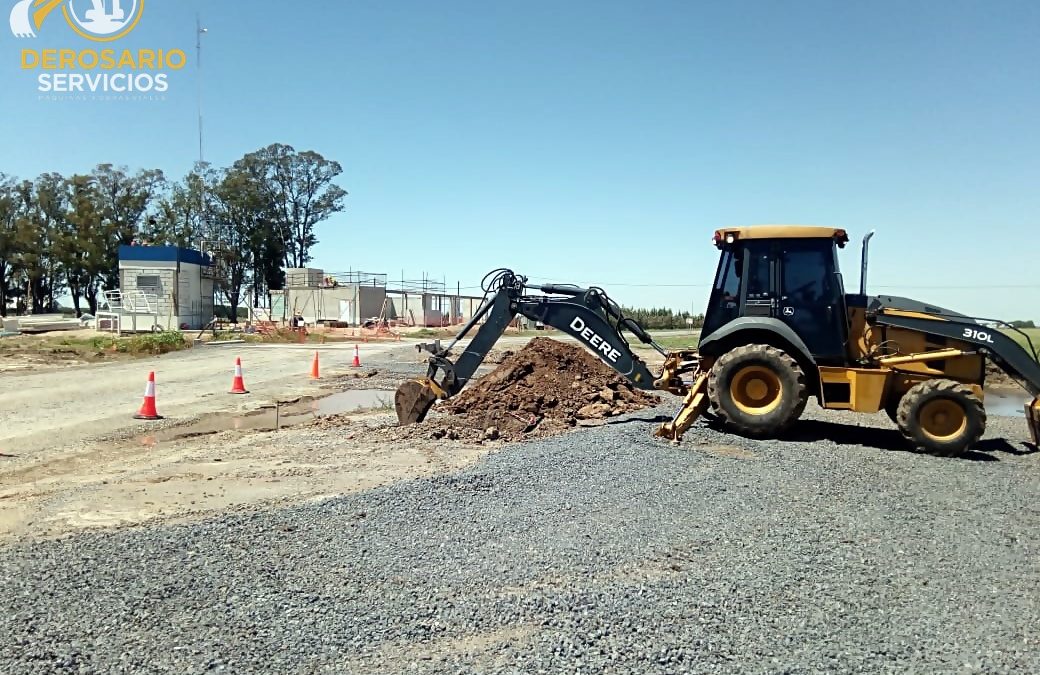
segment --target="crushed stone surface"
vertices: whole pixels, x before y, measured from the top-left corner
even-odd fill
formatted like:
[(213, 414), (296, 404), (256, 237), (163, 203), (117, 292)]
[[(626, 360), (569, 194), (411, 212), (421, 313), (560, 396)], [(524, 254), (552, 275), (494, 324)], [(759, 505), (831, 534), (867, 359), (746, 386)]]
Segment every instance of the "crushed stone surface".
[(662, 406), (608, 420), (601, 426), (505, 447), (465, 469), (290, 508), (220, 515), (206, 520), (0, 547), (0, 672), (6, 673), (779, 673), (1040, 673), (1040, 507), (1040, 458), (1018, 442), (1026, 435), (1022, 418), (991, 418), (984, 442), (963, 458), (941, 458), (907, 452), (888, 417), (838, 414), (809, 407), (803, 420), (782, 440), (756, 441), (718, 432), (708, 419), (700, 420), (679, 447), (652, 438), (652, 429), (674, 406)]

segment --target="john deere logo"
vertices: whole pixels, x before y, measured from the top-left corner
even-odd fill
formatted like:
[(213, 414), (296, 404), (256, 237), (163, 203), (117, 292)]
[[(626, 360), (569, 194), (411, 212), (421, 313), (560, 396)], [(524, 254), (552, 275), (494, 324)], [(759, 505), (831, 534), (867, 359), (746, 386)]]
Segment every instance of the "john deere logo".
[(79, 35), (92, 41), (107, 42), (121, 38), (133, 30), (140, 18), (143, 10), (144, 0), (68, 0), (21, 0), (14, 5), (10, 15), (10, 25), (13, 35), (22, 38), (35, 38), (49, 15), (60, 6), (67, 24)]
[[(100, 45), (95, 48), (26, 48), (21, 50), (20, 66), (22, 70), (37, 71), (38, 92), (82, 95), (115, 94), (118, 98), (150, 96), (168, 91), (167, 71), (178, 71), (186, 66), (187, 58), (183, 49), (116, 49)], [(76, 35), (96, 43), (110, 43), (126, 36), (137, 27), (144, 9), (144, 0), (20, 0), (13, 5), (10, 16), (10, 29), (17, 38), (36, 38), (42, 30), (52, 31), (53, 27), (60, 26), (59, 13)], [(59, 29), (54, 35), (63, 35)]]

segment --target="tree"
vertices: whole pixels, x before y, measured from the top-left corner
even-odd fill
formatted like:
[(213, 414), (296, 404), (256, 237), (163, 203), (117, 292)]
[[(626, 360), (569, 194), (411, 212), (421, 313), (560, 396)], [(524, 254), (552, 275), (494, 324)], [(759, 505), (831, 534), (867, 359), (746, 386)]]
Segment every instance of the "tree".
[(89, 175), (74, 175), (66, 180), (69, 208), (57, 245), (57, 255), (64, 268), (68, 287), (77, 317), (82, 315), (81, 299), (86, 298), (91, 313), (96, 314), (98, 306), (98, 292), (108, 263), (107, 236), (104, 219), (100, 207), (100, 198), (95, 179)]
[(254, 268), (254, 252), (259, 246), (257, 239), (263, 236), (269, 215), (269, 206), (263, 184), (258, 182), (255, 176), (239, 168), (233, 168), (226, 171), (213, 192), (214, 219), (223, 234), (215, 252), (216, 262), (220, 272), (217, 276), (220, 290), (226, 296), (230, 311), (228, 319), (236, 321), (243, 287)]
[(24, 284), (26, 300), (35, 314), (50, 311), (55, 307), (55, 295), (64, 283), (62, 266), (55, 255), (57, 242), (64, 224), (68, 201), (63, 177), (56, 173), (47, 173), (38, 177), (35, 182), (26, 180), (17, 186), (18, 201), (21, 213), (16, 222), (16, 236), (19, 252), (15, 258), (15, 268)]
[(147, 240), (182, 247), (197, 247), (207, 236), (206, 225), (212, 223), (213, 215), (213, 193), (220, 178), (219, 172), (207, 164), (197, 165), (195, 170), (189, 173), (180, 181), (170, 184), (168, 190), (156, 199), (154, 219), (144, 227), (143, 234)]
[(321, 154), (313, 151), (297, 152), (292, 146), (276, 143), (246, 155), (235, 163), (235, 168), (243, 170), (259, 181), (272, 208), (273, 217), (272, 224), (281, 237), (284, 247), (283, 253), (285, 266), (292, 268), (302, 267), (311, 260), (310, 250), (318, 241), (314, 231), (315, 226), (335, 213), (343, 210), (347, 192), (332, 182), (343, 170), (338, 162), (325, 159)]
[(19, 245), (17, 225), (20, 211), (18, 192), (13, 178), (0, 173), (0, 316), (6, 316), (7, 303), (10, 297), (10, 285), (13, 279), (13, 261), (20, 250)]
[(118, 289), (118, 246), (129, 245), (137, 239), (144, 216), (166, 181), (161, 170), (142, 170), (131, 176), (125, 168), (116, 168), (109, 164), (99, 164), (92, 173), (99, 199), (98, 208), (104, 220), (105, 255), (106, 263), (103, 277), (104, 289)]
[(118, 247), (140, 241), (194, 247), (206, 241), (205, 249), (215, 251), (220, 270), (218, 286), (236, 313), (246, 283), (252, 283), (257, 301), (271, 289), (284, 286), (284, 267), (301, 267), (311, 260), (310, 251), (317, 242), (316, 226), (343, 209), (347, 192), (334, 183), (343, 168), (314, 151), (297, 152), (292, 146), (274, 143), (244, 156), (226, 170), (200, 163), (179, 181), (168, 183), (160, 169), (131, 171), (102, 162), (85, 174), (46, 173), (33, 180), (17, 180), (0, 172), (0, 313), (12, 297), (24, 297), (27, 308), (35, 312), (50, 311), (67, 288), (77, 314), (82, 314), (84, 301), (96, 314), (100, 290), (118, 288)]

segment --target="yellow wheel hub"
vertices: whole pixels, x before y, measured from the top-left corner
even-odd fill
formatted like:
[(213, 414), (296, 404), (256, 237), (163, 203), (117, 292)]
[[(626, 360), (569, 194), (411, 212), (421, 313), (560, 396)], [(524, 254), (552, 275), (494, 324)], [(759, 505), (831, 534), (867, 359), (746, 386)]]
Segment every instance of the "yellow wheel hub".
[(935, 399), (922, 406), (918, 418), (922, 431), (931, 438), (938, 441), (946, 441), (957, 437), (965, 431), (968, 421), (964, 409), (955, 401), (947, 399)]
[(731, 380), (730, 389), (731, 398), (738, 409), (747, 414), (760, 415), (767, 414), (779, 406), (782, 400), (783, 389), (780, 379), (773, 370), (759, 366), (749, 366), (738, 371)]

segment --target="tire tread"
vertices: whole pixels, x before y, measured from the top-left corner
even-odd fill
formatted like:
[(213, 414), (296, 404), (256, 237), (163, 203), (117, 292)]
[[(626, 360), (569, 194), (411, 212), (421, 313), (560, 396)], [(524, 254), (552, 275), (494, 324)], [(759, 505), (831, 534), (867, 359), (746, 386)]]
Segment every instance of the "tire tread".
[[(708, 395), (716, 414), (731, 428), (743, 435), (754, 436), (772, 435), (785, 431), (801, 416), (808, 402), (808, 392), (807, 377), (798, 362), (783, 350), (767, 344), (752, 344), (739, 346), (723, 354), (713, 365), (708, 377)], [(724, 390), (728, 388), (720, 382), (720, 375), (731, 363), (749, 357), (756, 358), (765, 364), (785, 369), (793, 373), (796, 386), (794, 394), (797, 398), (794, 407), (785, 419), (766, 430), (750, 425), (739, 417), (732, 416), (721, 403)]]
[[(953, 456), (961, 454), (977, 442), (984, 432), (987, 419), (987, 415), (982, 402), (969, 387), (953, 380), (943, 378), (924, 381), (909, 389), (899, 403), (895, 421), (904, 438), (917, 450), (940, 456)], [(954, 444), (935, 445), (929, 442), (916, 422), (913, 412), (926, 401), (935, 397), (951, 398), (966, 405), (969, 422), (969, 430), (966, 437)], [(975, 418), (974, 424), (971, 417)]]

